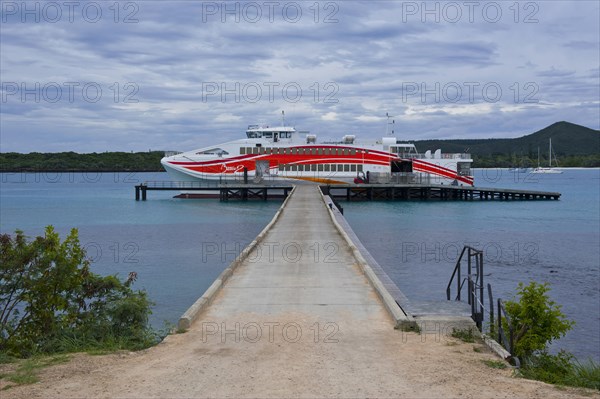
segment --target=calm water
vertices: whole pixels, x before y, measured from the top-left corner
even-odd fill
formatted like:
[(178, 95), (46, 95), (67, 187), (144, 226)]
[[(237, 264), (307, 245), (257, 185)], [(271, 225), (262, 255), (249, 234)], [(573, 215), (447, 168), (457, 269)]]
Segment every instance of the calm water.
[(600, 361), (600, 296), (599, 292), (600, 240), (600, 170), (568, 170), (560, 175), (534, 175), (522, 173), (515, 174), (504, 170), (476, 170), (476, 185), (484, 187), (500, 187), (562, 192), (561, 201), (455, 202), (365, 202), (343, 203), (346, 217), (360, 239), (409, 299), (420, 300), (445, 299), (445, 289), (459, 253), (465, 243), (484, 250), (485, 279), (492, 284), (494, 296), (508, 299), (513, 296), (518, 282), (536, 281), (550, 283), (550, 297), (563, 307), (563, 312), (577, 323), (572, 331), (552, 348), (565, 348), (581, 358), (593, 357), (596, 361)]
[[(346, 217), (365, 245), (409, 298), (416, 300), (445, 299), (445, 288), (458, 253), (465, 243), (485, 250), (486, 282), (491, 282), (496, 297), (511, 298), (519, 281), (548, 281), (552, 286), (551, 296), (577, 324), (571, 332), (554, 346), (568, 349), (579, 357), (600, 360), (599, 252), (600, 236), (600, 170), (570, 170), (561, 175), (533, 175), (509, 173), (505, 170), (475, 171), (478, 186), (522, 188), (563, 192), (560, 201), (520, 202), (378, 202), (344, 203)], [(38, 173), (34, 174), (0, 174), (0, 233), (11, 233), (18, 228), (33, 236), (43, 233), (44, 226), (53, 224), (63, 237), (71, 227), (77, 227), (96, 272), (103, 274), (118, 274), (124, 279), (130, 271), (137, 271), (139, 278), (134, 287), (146, 289), (155, 304), (152, 324), (159, 329), (167, 321), (174, 323), (232, 260), (266, 225), (280, 205), (279, 201), (235, 202), (221, 203), (217, 200), (172, 200), (173, 192), (150, 192), (148, 202), (134, 202), (134, 185), (147, 180), (167, 180), (166, 174), (127, 174)]]
[(277, 201), (236, 202), (222, 203), (217, 200), (183, 200), (173, 199), (174, 192), (148, 192), (148, 201), (135, 202), (133, 185), (150, 180), (168, 180), (167, 174), (139, 173), (117, 173), (95, 174), (69, 173), (0, 174), (0, 233), (11, 233), (18, 228), (30, 236), (42, 234), (45, 226), (52, 223), (63, 238), (73, 226), (79, 229), (80, 239), (93, 263), (94, 270), (101, 274), (118, 274), (123, 280), (131, 270), (139, 273), (134, 288), (146, 290), (155, 305), (151, 323), (157, 328), (162, 328), (165, 321), (176, 323), (180, 315), (205, 291), (218, 275), (234, 258), (267, 224), (281, 204)]

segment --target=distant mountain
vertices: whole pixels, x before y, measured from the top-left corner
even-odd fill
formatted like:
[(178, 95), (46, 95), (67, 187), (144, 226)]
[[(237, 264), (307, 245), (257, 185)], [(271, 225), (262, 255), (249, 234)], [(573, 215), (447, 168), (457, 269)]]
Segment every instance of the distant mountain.
[(444, 152), (467, 152), (475, 156), (513, 155), (517, 157), (526, 156), (537, 158), (537, 152), (538, 146), (543, 156), (547, 156), (549, 139), (552, 139), (553, 150), (559, 158), (566, 156), (579, 156), (598, 155), (600, 151), (600, 131), (563, 121), (553, 124), (543, 129), (531, 134), (517, 138), (507, 139), (466, 139), (444, 140), (422, 140), (413, 142), (419, 150), (429, 149), (433, 150), (439, 148)]
[(600, 167), (600, 131), (563, 121), (553, 124), (543, 129), (531, 134), (517, 138), (505, 139), (465, 139), (443, 140), (427, 140), (413, 141), (419, 151), (440, 149), (444, 152), (451, 153), (463, 152), (470, 153), (474, 160), (473, 167), (533, 167), (538, 165), (538, 147), (540, 151), (540, 163), (544, 165), (548, 163), (548, 151), (549, 139), (552, 139), (553, 151), (559, 161), (559, 166), (570, 167)]

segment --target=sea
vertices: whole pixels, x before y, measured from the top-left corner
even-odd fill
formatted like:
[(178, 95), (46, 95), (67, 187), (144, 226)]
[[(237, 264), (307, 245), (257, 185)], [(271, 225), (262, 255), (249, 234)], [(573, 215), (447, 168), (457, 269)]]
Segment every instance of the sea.
[[(342, 202), (345, 217), (365, 246), (409, 299), (416, 301), (445, 300), (446, 287), (458, 255), (465, 244), (484, 251), (484, 280), (491, 284), (494, 298), (513, 299), (520, 282), (548, 282), (551, 299), (562, 306), (563, 313), (576, 324), (566, 336), (552, 344), (551, 351), (566, 349), (580, 359), (600, 360), (600, 169), (564, 169), (564, 173), (553, 175), (521, 173), (504, 169), (474, 169), (476, 186), (561, 192), (559, 201), (488, 201)], [(143, 182), (168, 180), (166, 173), (67, 173), (0, 173), (0, 234), (11, 234), (18, 229), (31, 237), (42, 235), (46, 226), (51, 225), (64, 237), (73, 227), (78, 229), (81, 244), (86, 250), (94, 272), (105, 275), (115, 274), (124, 279), (133, 271), (139, 276), (133, 288), (146, 290), (154, 305), (150, 323), (158, 330), (174, 325), (182, 314), (268, 223), (281, 205), (281, 201), (238, 201), (220, 202), (216, 199), (174, 199), (174, 192), (149, 192), (147, 201), (134, 201), (134, 186)]]

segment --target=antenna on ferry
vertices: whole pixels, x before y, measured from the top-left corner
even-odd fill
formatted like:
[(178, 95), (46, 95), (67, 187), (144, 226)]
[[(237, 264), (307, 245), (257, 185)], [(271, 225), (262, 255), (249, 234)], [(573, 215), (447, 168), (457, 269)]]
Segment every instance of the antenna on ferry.
[(282, 126), (285, 127), (285, 114), (283, 109), (282, 112)]
[[(393, 136), (394, 134), (394, 132), (395, 120), (392, 120), (391, 124), (389, 119), (394, 117), (390, 115), (386, 112), (387, 121), (386, 126), (386, 136)], [(389, 125), (392, 125), (391, 135), (389, 132)]]

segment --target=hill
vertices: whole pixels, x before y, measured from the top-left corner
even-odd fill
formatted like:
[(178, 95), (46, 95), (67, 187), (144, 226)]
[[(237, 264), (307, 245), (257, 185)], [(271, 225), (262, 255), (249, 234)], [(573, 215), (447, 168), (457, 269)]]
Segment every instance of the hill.
[(542, 163), (547, 163), (549, 138), (552, 138), (553, 150), (559, 160), (560, 166), (600, 166), (600, 131), (564, 121), (560, 121), (534, 133), (517, 138), (505, 139), (467, 139), (445, 140), (422, 140), (413, 142), (419, 150), (440, 148), (444, 152), (467, 152), (472, 154), (475, 167), (537, 166), (538, 147)]

